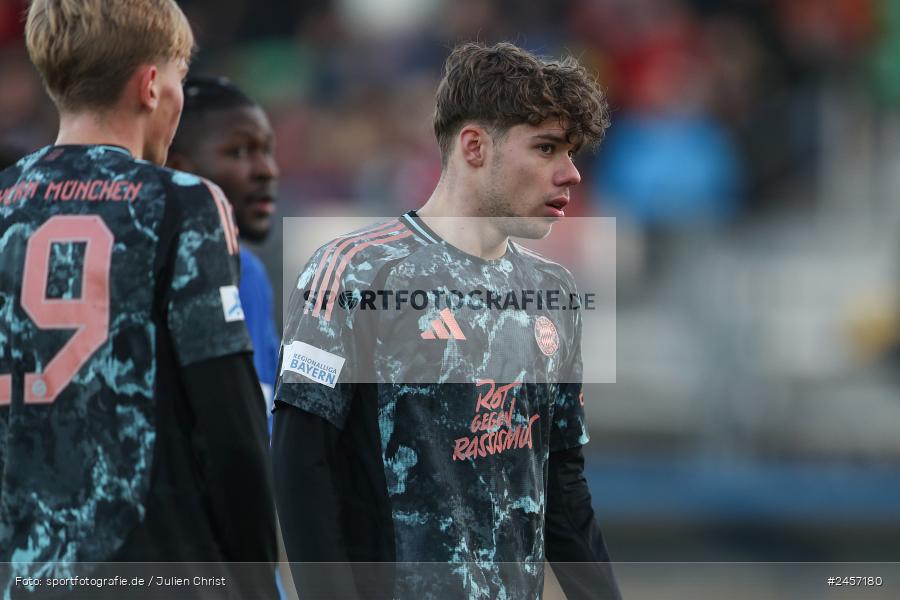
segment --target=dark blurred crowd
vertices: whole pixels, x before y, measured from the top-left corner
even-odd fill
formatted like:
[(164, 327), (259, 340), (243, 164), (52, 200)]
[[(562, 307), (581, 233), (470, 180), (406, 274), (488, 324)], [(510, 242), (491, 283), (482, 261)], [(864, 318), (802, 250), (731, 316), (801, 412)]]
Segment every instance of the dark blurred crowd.
[[(858, 561), (860, 547), (891, 557), (897, 533), (895, 471), (871, 472), (852, 480), (858, 464), (841, 471), (739, 470), (746, 457), (801, 456), (900, 458), (895, 380), (874, 376), (856, 355), (875, 356), (900, 338), (900, 301), (870, 284), (896, 282), (898, 210), (894, 210), (900, 149), (900, 118), (900, 0), (186, 0), (181, 0), (199, 41), (192, 72), (230, 77), (266, 107), (277, 135), (280, 216), (361, 214), (391, 216), (425, 203), (441, 171), (430, 117), (441, 65), (455, 42), (508, 40), (546, 56), (575, 55), (595, 72), (610, 96), (613, 123), (599, 151), (578, 156), (583, 179), (566, 214), (616, 216), (617, 385), (591, 388), (587, 407), (596, 457), (617, 450), (663, 457), (663, 464), (607, 463), (602, 493), (618, 560), (646, 559), (648, 547), (662, 547), (660, 557), (748, 557), (719, 553), (729, 534), (750, 557), (808, 556), (807, 545)], [(0, 0), (0, 160), (5, 161), (53, 141), (57, 118), (24, 51), (21, 17), (27, 0)], [(759, 530), (726, 532), (717, 521), (698, 535), (682, 536), (683, 524), (708, 518), (745, 519), (752, 511), (764, 524), (806, 513), (815, 526), (795, 536), (802, 549), (793, 554), (778, 524), (770, 541)], [(282, 246), (278, 228), (261, 251), (275, 286), (276, 322), (280, 320)], [(670, 554), (652, 523), (674, 518)], [(854, 538), (843, 520), (853, 517), (871, 524)], [(678, 468), (678, 452), (702, 458)], [(597, 263), (597, 254), (584, 251), (582, 261)], [(847, 328), (847, 315), (866, 317)], [(616, 534), (616, 514), (627, 523)], [(835, 215), (821, 219), (829, 202)], [(288, 290), (297, 273), (285, 273)]]
[[(432, 97), (447, 50), (458, 40), (508, 40), (549, 56), (571, 53), (581, 58), (605, 84), (614, 110), (613, 126), (600, 151), (578, 159), (586, 181), (577, 194), (579, 213), (630, 217), (636, 224), (662, 227), (692, 223), (723, 223), (765, 207), (768, 189), (814, 165), (817, 150), (818, 87), (825, 78), (864, 78), (874, 97), (890, 101), (900, 92), (900, 66), (893, 57), (899, 10), (876, 0), (581, 0), (518, 2), (507, 0), (317, 0), (297, 3), (284, 0), (233, 0), (224, 5), (210, 0), (183, 0), (183, 5), (197, 33), (199, 48), (193, 72), (228, 75), (269, 108), (278, 137), (278, 157), (282, 172), (281, 213), (295, 215), (359, 210), (388, 215), (424, 202), (439, 174), (440, 164), (431, 129)], [(24, 52), (20, 17), (25, 0), (0, 0), (0, 131), (4, 152), (25, 152), (53, 140), (56, 119)]]

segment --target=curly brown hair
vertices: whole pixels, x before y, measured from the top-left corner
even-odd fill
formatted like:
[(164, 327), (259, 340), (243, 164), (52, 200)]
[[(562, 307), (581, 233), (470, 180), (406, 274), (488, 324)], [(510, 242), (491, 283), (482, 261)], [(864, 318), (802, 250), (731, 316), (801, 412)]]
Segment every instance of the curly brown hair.
[(568, 125), (566, 135), (570, 143), (593, 146), (599, 143), (610, 123), (608, 101), (596, 78), (571, 56), (557, 61), (542, 59), (510, 43), (500, 43), (490, 46), (469, 42), (455, 47), (445, 62), (443, 77), (438, 87), (434, 117), (434, 128), (445, 167), (455, 136), (466, 122), (475, 122), (487, 127), (493, 136), (501, 136), (512, 126), (526, 123), (536, 126), (549, 118), (556, 118)]

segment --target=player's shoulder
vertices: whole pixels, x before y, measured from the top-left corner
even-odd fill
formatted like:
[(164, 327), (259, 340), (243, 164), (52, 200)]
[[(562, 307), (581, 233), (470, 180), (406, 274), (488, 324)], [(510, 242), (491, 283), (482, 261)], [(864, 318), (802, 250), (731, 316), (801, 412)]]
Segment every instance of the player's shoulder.
[(164, 183), (168, 190), (178, 201), (187, 205), (199, 205), (208, 204), (212, 201), (225, 200), (225, 196), (221, 189), (213, 182), (203, 177), (190, 173), (167, 167), (145, 163), (147, 167), (155, 171), (156, 176)]
[(17, 182), (21, 174), (21, 170), (18, 166), (18, 164), (14, 164), (0, 171), (0, 190), (7, 188)]
[(307, 273), (326, 270), (343, 281), (353, 280), (357, 283), (369, 283), (387, 265), (403, 260), (423, 247), (423, 242), (408, 225), (398, 218), (377, 222), (331, 239), (316, 250), (307, 266)]
[(242, 280), (247, 280), (255, 284), (264, 282), (268, 283), (265, 266), (261, 260), (251, 251), (242, 245), (239, 245), (239, 255), (241, 270)]
[(0, 171), (0, 190), (16, 183), (21, 177), (23, 173), (29, 169), (43, 157), (53, 147), (47, 146), (23, 156)]
[(571, 271), (563, 265), (539, 253), (516, 242), (510, 241), (513, 250), (525, 266), (530, 269), (547, 277), (555, 279), (566, 289), (574, 290), (576, 287), (575, 279)]
[(238, 254), (238, 233), (235, 225), (231, 206), (223, 191), (214, 182), (194, 174), (148, 163), (144, 163), (148, 169), (152, 169), (158, 179), (162, 183), (166, 205), (174, 210), (175, 221), (179, 230), (190, 233), (201, 238), (205, 237), (214, 230), (223, 229), (229, 254), (234, 255)]

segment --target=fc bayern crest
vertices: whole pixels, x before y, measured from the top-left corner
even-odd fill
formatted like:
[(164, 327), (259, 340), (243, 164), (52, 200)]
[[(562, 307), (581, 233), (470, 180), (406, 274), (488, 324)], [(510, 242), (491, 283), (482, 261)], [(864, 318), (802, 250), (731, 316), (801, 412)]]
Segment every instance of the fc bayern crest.
[(547, 356), (551, 356), (556, 353), (559, 347), (559, 338), (556, 327), (551, 320), (544, 316), (540, 316), (536, 318), (534, 328), (535, 338), (541, 351)]

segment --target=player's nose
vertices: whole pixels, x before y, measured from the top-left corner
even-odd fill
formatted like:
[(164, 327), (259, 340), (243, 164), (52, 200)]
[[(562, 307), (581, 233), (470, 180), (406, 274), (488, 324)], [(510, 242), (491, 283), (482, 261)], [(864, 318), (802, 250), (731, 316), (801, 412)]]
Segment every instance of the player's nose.
[(561, 168), (557, 171), (555, 184), (561, 187), (578, 185), (581, 180), (581, 175), (571, 158), (566, 157)]
[(280, 172), (273, 154), (265, 152), (258, 154), (254, 163), (254, 175), (258, 178), (270, 180), (279, 178)]

